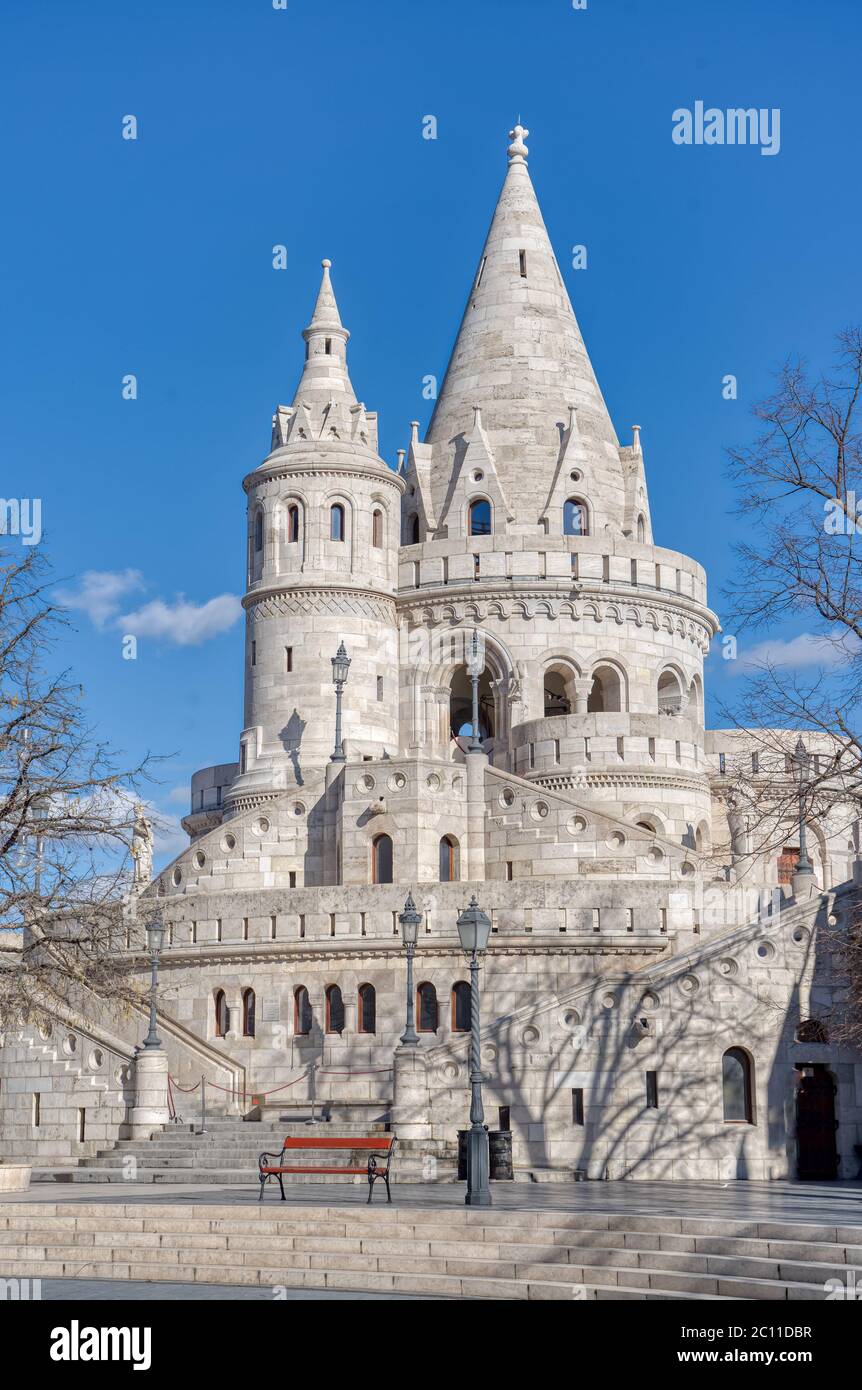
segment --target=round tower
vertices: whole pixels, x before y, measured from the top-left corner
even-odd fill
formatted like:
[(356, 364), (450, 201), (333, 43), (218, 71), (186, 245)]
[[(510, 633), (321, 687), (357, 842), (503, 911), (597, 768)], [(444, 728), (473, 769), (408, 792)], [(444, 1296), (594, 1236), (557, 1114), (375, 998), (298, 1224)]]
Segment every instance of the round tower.
[(243, 482), (248, 501), (244, 728), (240, 740), (239, 773), (228, 794), (227, 802), (246, 806), (254, 797), (305, 784), (315, 769), (319, 774), (334, 752), (336, 704), (331, 661), (343, 641), (350, 659), (342, 722), (343, 745), (352, 758), (396, 752), (398, 745), (396, 590), (402, 480), (377, 454), (377, 420), (355, 396), (347, 366), (348, 331), (342, 323), (330, 281), (330, 262), (324, 259), (321, 286), (305, 338), (305, 367), (291, 406), (279, 406), (274, 416), (271, 452)]

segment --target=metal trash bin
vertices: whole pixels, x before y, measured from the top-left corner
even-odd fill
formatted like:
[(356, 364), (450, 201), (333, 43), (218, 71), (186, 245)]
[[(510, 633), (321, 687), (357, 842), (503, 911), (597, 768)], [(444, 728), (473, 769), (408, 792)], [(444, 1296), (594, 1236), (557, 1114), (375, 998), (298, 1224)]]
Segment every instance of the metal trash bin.
[[(486, 1125), (489, 1141), (489, 1150), (490, 1180), (509, 1181), (514, 1179), (512, 1145), (512, 1131), (489, 1131)], [(458, 1181), (467, 1181), (467, 1159), (469, 1130), (458, 1130)]]

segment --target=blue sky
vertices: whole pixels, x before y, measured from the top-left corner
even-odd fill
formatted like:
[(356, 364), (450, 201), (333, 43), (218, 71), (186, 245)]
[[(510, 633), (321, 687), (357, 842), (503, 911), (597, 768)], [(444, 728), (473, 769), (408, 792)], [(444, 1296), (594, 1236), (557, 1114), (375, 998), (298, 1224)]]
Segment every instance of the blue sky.
[[(439, 0), (432, 6), (385, 0), (288, 0), (284, 11), (264, 0), (151, 0), (144, 6), (4, 0), (0, 76), (5, 213), (0, 230), (0, 307), (9, 346), (0, 380), (3, 496), (41, 496), (46, 546), (68, 590), (89, 570), (123, 578), (102, 583), (101, 627), (80, 611), (63, 655), (84, 683), (94, 723), (132, 758), (148, 748), (175, 755), (153, 800), (175, 816), (185, 811), (185, 787), (194, 768), (234, 757), (241, 723), (242, 628), (229, 623), (243, 580), (245, 519), (241, 479), (267, 451), (273, 406), (292, 397), (322, 256), (331, 257), (357, 394), (381, 414), (381, 453), (392, 462), (413, 418), (428, 423), (422, 377), (442, 374), (503, 174), (507, 132), (519, 113), (530, 130), (530, 169), (611, 414), (623, 441), (633, 421), (642, 424), (656, 539), (706, 564), (716, 609), (740, 528), (724, 473), (723, 447), (750, 437), (749, 406), (769, 388), (769, 372), (792, 350), (825, 365), (834, 332), (859, 316), (858, 68), (862, 8), (853, 0), (732, 0), (711, 7), (684, 0), (592, 0), (579, 12), (566, 0)], [(702, 99), (707, 105), (781, 108), (781, 150), (774, 158), (747, 147), (679, 147), (671, 141), (672, 111)], [(118, 615), (143, 612), (137, 661), (123, 661)], [(189, 614), (180, 600), (206, 608), (209, 640), (188, 644)], [(710, 659), (712, 701), (732, 687), (726, 663)], [(588, 246), (588, 270), (568, 270), (574, 243)], [(272, 246), (288, 246), (287, 270), (272, 270)], [(724, 374), (738, 377), (739, 399), (722, 399)], [(139, 120), (137, 141), (120, 138), (125, 114)], [(138, 377), (138, 400), (121, 399), (125, 374)], [(422, 118), (436, 115), (438, 139), (422, 139)]]

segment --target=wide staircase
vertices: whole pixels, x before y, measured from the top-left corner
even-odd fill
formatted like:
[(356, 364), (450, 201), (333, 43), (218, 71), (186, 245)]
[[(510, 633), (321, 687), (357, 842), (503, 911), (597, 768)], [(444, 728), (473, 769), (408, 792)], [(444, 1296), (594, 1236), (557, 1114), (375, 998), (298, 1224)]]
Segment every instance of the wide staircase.
[(0, 1264), (6, 1277), (121, 1279), (255, 1286), (267, 1289), (353, 1290), (444, 1298), (511, 1299), (686, 1299), (823, 1300), (830, 1291), (845, 1289), (849, 1299), (862, 1282), (862, 1227), (552, 1211), (482, 1210), (410, 1203), (368, 1206), (346, 1194), (346, 1205), (318, 1205), (309, 1193), (293, 1203), (268, 1202), (258, 1206), (252, 1187), (248, 1200), (227, 1205), (152, 1201), (9, 1201), (0, 1203)]
[[(207, 1119), (204, 1133), (196, 1124), (173, 1124), (154, 1134), (150, 1140), (122, 1140), (90, 1157), (82, 1159), (74, 1166), (33, 1169), (32, 1182), (122, 1182), (236, 1185), (250, 1183), (257, 1189), (258, 1156), (262, 1151), (280, 1152), (285, 1135), (339, 1137), (387, 1132), (385, 1124), (318, 1119), (313, 1124), (304, 1119), (245, 1121), (238, 1117), (215, 1117)], [(294, 1175), (292, 1179), (300, 1182), (317, 1181), (352, 1183), (352, 1177), (334, 1174), (325, 1178)], [(314, 1158), (321, 1165), (344, 1163), (343, 1155), (321, 1153)]]

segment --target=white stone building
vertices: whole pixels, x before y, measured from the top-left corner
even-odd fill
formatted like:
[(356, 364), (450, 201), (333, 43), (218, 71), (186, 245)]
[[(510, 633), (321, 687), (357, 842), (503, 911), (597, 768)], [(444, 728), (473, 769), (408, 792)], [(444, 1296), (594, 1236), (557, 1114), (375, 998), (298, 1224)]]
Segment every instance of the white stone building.
[[(423, 1152), (445, 1158), (468, 1113), (466, 973), (455, 918), (474, 891), (494, 924), (482, 975), (486, 1118), (513, 1133), (516, 1165), (538, 1176), (581, 1169), (591, 1177), (774, 1177), (819, 1171), (854, 1177), (862, 1131), (862, 1065), (827, 1041), (834, 985), (819, 928), (842, 918), (857, 855), (843, 814), (809, 825), (815, 891), (793, 882), (799, 832), (790, 824), (781, 854), (755, 857), (721, 787), (729, 762), (751, 756), (740, 733), (704, 730), (703, 662), (718, 628), (701, 566), (683, 553), (654, 544), (640, 431), (619, 445), (530, 182), (523, 128), (512, 131), (506, 175), (425, 441), (415, 425), (397, 471), (377, 454), (377, 416), (357, 398), (348, 371), (348, 344), (325, 262), (295, 397), (273, 415), (271, 452), (243, 480), (248, 503), (244, 714), (237, 759), (194, 774), (187, 850), (162, 872), (127, 921), (130, 950), (142, 912), (155, 897), (169, 933), (163, 954), (160, 1027), (177, 1087), (207, 1074), (224, 1109), (299, 1114), (313, 1097), (337, 1113), (387, 1118)], [(75, 1157), (124, 1132), (139, 1020), (81, 1024), (78, 1052), (62, 1037), (8, 1036), (0, 1060), (0, 1152)], [(415, 971), (421, 1062), (399, 1089), (392, 1062), (405, 1021), (405, 963), (397, 918), (410, 890), (423, 914)], [(474, 636), (481, 656), (479, 746), (470, 749), (471, 689), (466, 664)], [(331, 661), (343, 641), (350, 660), (338, 749)], [(91, 1096), (96, 1128), (73, 1129), (82, 1093)], [(38, 1089), (55, 1114), (34, 1128), (31, 1095)]]

